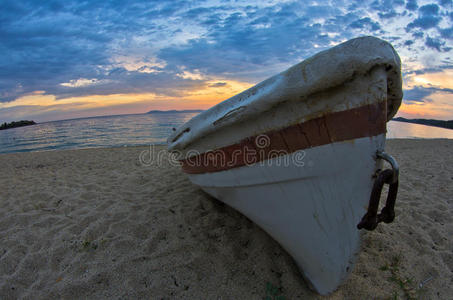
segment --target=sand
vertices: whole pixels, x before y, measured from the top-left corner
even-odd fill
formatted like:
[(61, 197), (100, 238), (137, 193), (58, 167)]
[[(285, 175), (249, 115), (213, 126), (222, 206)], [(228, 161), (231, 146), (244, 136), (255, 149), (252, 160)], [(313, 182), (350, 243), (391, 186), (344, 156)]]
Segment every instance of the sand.
[(164, 159), (147, 166), (139, 162), (139, 155), (148, 147), (133, 147), (8, 154), (0, 155), (0, 299), (83, 299), (137, 299), (262, 299), (268, 296), (272, 299), (317, 299), (392, 299), (453, 299), (453, 140), (389, 140), (387, 149), (401, 165), (400, 188), (396, 209), (397, 217), (395, 223), (381, 225), (373, 232), (364, 232), (362, 247), (356, 266), (349, 277), (337, 291), (324, 298), (311, 291), (301, 277), (292, 259), (281, 247), (256, 225), (234, 210), (212, 198), (190, 183), (178, 167), (172, 166)]

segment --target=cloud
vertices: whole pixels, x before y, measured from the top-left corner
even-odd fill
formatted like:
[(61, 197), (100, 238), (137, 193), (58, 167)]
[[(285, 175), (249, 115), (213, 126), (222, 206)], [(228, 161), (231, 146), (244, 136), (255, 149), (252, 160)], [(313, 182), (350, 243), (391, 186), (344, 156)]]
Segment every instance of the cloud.
[(209, 87), (223, 87), (227, 85), (227, 83), (225, 82), (215, 82), (217, 83), (210, 84)]
[(398, 14), (395, 10), (391, 10), (390, 12), (386, 12), (386, 13), (379, 12), (378, 14), (381, 19), (390, 19), (395, 17), (399, 15)]
[(370, 5), (371, 8), (377, 11), (384, 12), (392, 11), (394, 7), (404, 6), (404, 0), (374, 0)]
[(415, 11), (418, 7), (417, 1), (415, 0), (408, 0), (406, 4), (406, 9), (410, 10), (411, 11)]
[(440, 12), (439, 6), (436, 4), (429, 4), (422, 6), (418, 9), (419, 17), (412, 22), (407, 25), (407, 29), (409, 30), (413, 28), (418, 28), (427, 29), (435, 27), (439, 24), (442, 19), (443, 18), (439, 16), (439, 10)]
[(425, 98), (427, 97), (434, 93), (434, 91), (425, 88), (420, 86), (417, 86), (411, 89), (405, 90), (404, 91), (404, 101), (407, 102), (421, 102), (430, 101), (430, 100)]
[(449, 39), (453, 39), (453, 25), (452, 27), (441, 29), (440, 30), (441, 36), (444, 38)]
[(424, 33), (421, 31), (417, 31), (419, 32), (413, 32), (412, 34), (414, 38), (422, 38), (424, 37)]
[(108, 82), (107, 80), (99, 80), (95, 78), (89, 79), (84, 78), (81, 78), (77, 79), (71, 80), (68, 82), (60, 83), (61, 86), (70, 87), (74, 88), (87, 86), (96, 85), (97, 85)]
[(438, 15), (439, 11), (439, 6), (435, 4), (430, 4), (422, 6), (419, 9), (419, 13), (423, 16), (431, 16)]
[(406, 76), (412, 74), (421, 75), (425, 74), (436, 73), (441, 72), (445, 70), (453, 70), (453, 65), (448, 62), (447, 61), (445, 65), (441, 65), (434, 67), (430, 67), (403, 72), (403, 76)]
[(433, 100), (429, 98), (428, 97), (435, 93), (441, 93), (452, 94), (453, 96), (453, 89), (446, 88), (432, 87), (414, 86), (413, 88), (404, 90), (404, 94), (403, 98), (406, 103), (417, 102), (432, 102)]
[(445, 45), (445, 42), (441, 41), (441, 40), (436, 38), (432, 38), (428, 36), (427, 37), (425, 42), (426, 46), (427, 46), (431, 48), (438, 50), (436, 51), (441, 51), (441, 47)]
[(373, 30), (371, 31), (376, 31), (380, 29), (380, 27), (379, 23), (376, 22), (371, 20), (369, 17), (366, 17), (355, 21), (350, 24), (350, 27), (355, 28), (365, 28)]
[(403, 43), (405, 44), (403, 45), (410, 46), (415, 43), (414, 42), (413, 40), (412, 40), (407, 40)]
[(416, 19), (412, 22), (407, 25), (407, 29), (419, 28), (423, 29), (427, 29), (435, 27), (440, 23), (441, 19), (442, 18), (430, 15), (420, 17)]

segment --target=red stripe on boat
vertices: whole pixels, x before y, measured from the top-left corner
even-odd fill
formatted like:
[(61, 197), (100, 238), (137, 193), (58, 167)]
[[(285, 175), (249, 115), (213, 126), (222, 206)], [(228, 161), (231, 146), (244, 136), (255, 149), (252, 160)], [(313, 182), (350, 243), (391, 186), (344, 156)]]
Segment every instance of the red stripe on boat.
[(235, 144), (231, 145), (190, 157), (180, 161), (183, 171), (190, 174), (196, 174), (222, 171), (255, 163), (282, 155), (292, 153), (296, 151), (327, 144), (366, 137), (370, 137), (385, 133), (386, 129), (386, 101), (385, 101), (343, 111), (332, 113), (278, 130), (269, 131), (259, 135), (246, 138)]

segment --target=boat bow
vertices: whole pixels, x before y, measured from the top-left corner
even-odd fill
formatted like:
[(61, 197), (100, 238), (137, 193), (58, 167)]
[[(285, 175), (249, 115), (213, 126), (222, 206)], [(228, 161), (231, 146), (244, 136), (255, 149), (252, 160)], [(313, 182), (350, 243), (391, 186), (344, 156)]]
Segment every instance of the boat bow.
[(385, 145), (386, 122), (396, 114), (402, 99), (400, 58), (389, 43), (373, 37), (363, 37), (346, 42), (316, 55), (201, 113), (175, 131), (168, 139), (168, 147), (177, 157), (191, 181), (213, 196), (240, 211), (260, 226), (282, 245), (295, 260), (304, 276), (319, 293), (328, 294), (337, 288), (351, 270), (360, 244), (360, 235), (357, 227), (372, 228), (379, 220), (390, 221), (393, 210), (392, 201), (388, 201), (388, 209), (377, 215), (376, 197), (384, 182), (395, 184), (393, 172), (382, 171), (383, 161), (375, 153), (383, 153)]

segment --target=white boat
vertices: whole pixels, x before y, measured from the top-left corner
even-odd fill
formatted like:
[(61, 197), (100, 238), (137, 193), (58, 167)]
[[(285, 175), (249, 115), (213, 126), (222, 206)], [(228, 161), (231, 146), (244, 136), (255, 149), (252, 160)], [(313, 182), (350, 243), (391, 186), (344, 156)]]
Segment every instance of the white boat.
[[(386, 124), (396, 113), (401, 103), (402, 95), (401, 63), (398, 55), (389, 43), (373, 37), (362, 37), (348, 41), (316, 55), (199, 114), (176, 130), (168, 139), (169, 150), (177, 155), (184, 171), (192, 182), (214, 197), (235, 208), (260, 226), (282, 245), (295, 260), (303, 275), (318, 293), (327, 294), (335, 290), (351, 270), (359, 248), (360, 236), (358, 226), (372, 230), (379, 221), (393, 221), (393, 208), (397, 185), (397, 166), (395, 161), (384, 153)], [(378, 196), (384, 183), (391, 183), (388, 208), (381, 214), (376, 216)], [(392, 163), (393, 171), (381, 171), (384, 158)]]

